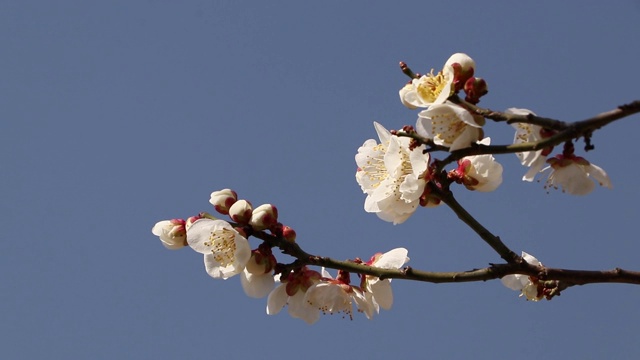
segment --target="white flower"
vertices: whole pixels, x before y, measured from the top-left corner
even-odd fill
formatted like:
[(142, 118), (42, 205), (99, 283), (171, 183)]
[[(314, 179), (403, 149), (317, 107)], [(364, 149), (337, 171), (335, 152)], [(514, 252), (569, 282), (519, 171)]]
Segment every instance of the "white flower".
[[(547, 148), (541, 150), (516, 153), (522, 165), (530, 168), (527, 173), (523, 176), (522, 180), (530, 182), (534, 180), (535, 175), (542, 169), (546, 161), (547, 155), (551, 152), (552, 148)], [(516, 130), (514, 137), (514, 144), (528, 143), (541, 141), (544, 137), (548, 137), (552, 134), (541, 127), (542, 126), (525, 123), (513, 123), (512, 125)], [(504, 112), (508, 114), (523, 115), (536, 114), (528, 109), (510, 108)]]
[(247, 296), (254, 298), (262, 298), (266, 296), (273, 290), (275, 283), (274, 278), (271, 272), (267, 273), (259, 274), (252, 274), (245, 268), (241, 274), (241, 283), (244, 291)]
[(442, 71), (434, 74), (432, 69), (429, 74), (424, 75), (417, 79), (413, 79), (410, 83), (404, 86), (399, 92), (401, 102), (410, 109), (421, 108), (425, 108), (432, 105), (444, 103), (454, 92), (454, 71), (453, 67), (449, 65), (444, 67)]
[(428, 153), (423, 153), (424, 145), (411, 150), (409, 149), (410, 139), (393, 135), (379, 123), (373, 123), (380, 139), (380, 145), (375, 140), (369, 139), (359, 148), (355, 158), (358, 168), (356, 179), (367, 197), (365, 201), (365, 211), (375, 213), (382, 219), (397, 224), (404, 222), (417, 208), (426, 184), (425, 176), (430, 158)]
[(309, 305), (318, 309), (324, 314), (342, 313), (352, 319), (353, 311), (353, 303), (355, 302), (358, 310), (366, 315), (369, 320), (373, 317), (374, 305), (360, 288), (352, 286), (338, 279), (333, 279), (326, 270), (322, 267), (322, 274), (323, 278), (308, 289), (305, 296), (305, 300)]
[(179, 219), (173, 219), (171, 220), (164, 220), (156, 223), (152, 229), (152, 233), (160, 238), (163, 245), (168, 249), (175, 250), (186, 246), (186, 239), (185, 220)]
[[(377, 277), (369, 275), (365, 275), (363, 288), (367, 291), (367, 295), (370, 296), (376, 312), (379, 312), (379, 306), (388, 311), (391, 307), (393, 302), (393, 296), (390, 283), (392, 279), (385, 279), (381, 280)], [(408, 250), (404, 248), (396, 248), (383, 254), (379, 253), (374, 255), (366, 264), (370, 266), (386, 269), (399, 269), (409, 261), (408, 255)]]
[(290, 274), (283, 280), (279, 274), (274, 277), (275, 281), (282, 282), (268, 296), (266, 312), (270, 315), (274, 315), (280, 312), (285, 305), (288, 305), (288, 311), (291, 316), (295, 318), (299, 318), (310, 324), (315, 323), (319, 318), (319, 310), (305, 301), (306, 290), (321, 279), (321, 275), (317, 272), (304, 267)]
[(432, 139), (435, 144), (449, 147), (449, 151), (452, 151), (468, 147), (480, 139), (482, 135), (481, 125), (477, 122), (473, 115), (463, 108), (450, 102), (432, 106), (428, 109), (420, 112), (416, 125), (416, 132), (420, 135), (427, 138)]
[(250, 297), (257, 298), (261, 298), (268, 295), (274, 287), (274, 283), (273, 270), (277, 263), (270, 247), (264, 243), (257, 248), (253, 250), (250, 258), (244, 270), (241, 274), (241, 282), (244, 292)]
[(569, 156), (557, 155), (553, 158), (546, 161), (551, 165), (540, 172), (542, 173), (550, 171), (549, 177), (546, 182), (545, 188), (553, 187), (557, 189), (561, 188), (563, 192), (566, 192), (573, 195), (585, 195), (590, 193), (596, 187), (590, 177), (597, 181), (600, 185), (608, 188), (612, 188), (611, 182), (605, 171), (601, 168), (589, 162), (584, 158), (571, 155)]
[(205, 267), (208, 274), (213, 277), (226, 279), (242, 272), (251, 256), (251, 250), (248, 241), (227, 222), (222, 220), (200, 219), (191, 226), (187, 232), (187, 240), (190, 246), (197, 252), (204, 254)]
[[(537, 280), (533, 281), (528, 275), (518, 274), (507, 275), (502, 278), (501, 281), (505, 286), (513, 290), (522, 292), (520, 296), (525, 296), (527, 300), (538, 301), (544, 297), (542, 293), (538, 291), (538, 284)], [(522, 254), (523, 259), (528, 263), (535, 266), (542, 266), (541, 262), (533, 256), (523, 251)]]
[[(499, 164), (491, 154), (484, 154), (465, 157), (458, 161), (458, 168), (453, 171), (456, 176), (456, 180), (463, 184), (470, 190), (474, 190), (482, 192), (487, 192), (494, 191), (502, 182), (503, 167)], [(490, 145), (490, 138), (486, 138), (477, 143), (484, 145)]]

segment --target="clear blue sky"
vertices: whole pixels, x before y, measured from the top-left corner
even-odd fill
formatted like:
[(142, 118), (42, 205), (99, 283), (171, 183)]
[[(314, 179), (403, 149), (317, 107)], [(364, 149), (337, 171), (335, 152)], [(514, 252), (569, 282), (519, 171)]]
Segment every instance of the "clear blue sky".
[[(530, 108), (539, 114), (568, 121), (580, 120), (638, 98), (640, 5), (637, 1), (493, 2), (486, 6), (473, 1), (441, 2), (409, 1), (397, 6), (391, 2), (81, 1), (5, 1), (0, 4), (0, 135), (1, 224), (4, 231), (0, 261), (0, 356), (4, 359), (80, 359), (275, 358), (290, 359), (363, 358), (432, 359), (505, 358), (636, 358), (640, 355), (639, 286), (594, 285), (569, 289), (551, 302), (528, 303), (498, 282), (439, 285), (394, 281), (395, 306), (369, 321), (362, 315), (351, 321), (327, 315), (312, 327), (285, 314), (266, 316), (265, 301), (244, 296), (238, 278), (216, 282), (205, 273), (200, 253), (165, 250), (149, 230), (156, 221), (210, 211), (209, 192), (230, 187), (255, 204), (270, 202), (278, 206), (281, 221), (297, 230), (299, 244), (309, 252), (341, 259), (368, 256), (400, 246), (408, 248), (412, 266), (429, 271), (476, 269), (501, 260), (446, 208), (420, 209), (407, 223), (395, 227), (362, 210), (364, 197), (355, 181), (355, 153), (364, 140), (374, 137), (373, 120), (391, 129), (415, 123), (416, 113), (401, 106), (396, 92), (407, 80), (397, 67), (401, 60), (421, 72), (440, 67), (453, 52), (466, 52), (477, 61), (477, 73), (488, 81), (490, 92), (479, 104), (499, 110), (514, 106)], [(512, 155), (497, 158), (505, 166), (505, 183), (493, 194), (458, 192), (459, 201), (515, 251), (526, 250), (549, 266), (587, 269), (640, 268), (637, 223), (640, 218), (636, 135), (640, 129), (637, 116), (617, 122), (594, 135), (595, 150), (585, 156), (610, 174), (614, 190), (598, 188), (587, 197), (573, 197), (519, 181), (525, 170)], [(495, 144), (510, 143), (513, 131), (489, 122), (485, 130)]]

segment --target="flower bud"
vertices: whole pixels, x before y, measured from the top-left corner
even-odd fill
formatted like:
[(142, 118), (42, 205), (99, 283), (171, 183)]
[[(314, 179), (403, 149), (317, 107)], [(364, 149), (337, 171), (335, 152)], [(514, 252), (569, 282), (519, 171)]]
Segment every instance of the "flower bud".
[(262, 275), (271, 272), (275, 267), (277, 262), (275, 257), (273, 255), (270, 247), (261, 245), (256, 249), (252, 250), (251, 258), (246, 265), (246, 270), (250, 273), (254, 275)]
[(283, 226), (282, 231), (282, 235), (284, 239), (290, 242), (294, 243), (296, 239), (296, 232), (291, 227), (287, 226)]
[(445, 68), (449, 66), (453, 68), (454, 72), (454, 79), (453, 83), (455, 87), (456, 92), (462, 89), (468, 79), (474, 75), (475, 67), (475, 63), (472, 58), (467, 55), (463, 53), (456, 53), (449, 58), (445, 64)]
[(270, 204), (263, 204), (258, 207), (254, 210), (249, 223), (253, 229), (258, 231), (266, 229), (271, 227), (277, 224), (278, 213), (276, 207)]
[(174, 250), (181, 248), (187, 245), (186, 237), (185, 220), (181, 219), (174, 219), (170, 220), (166, 220), (156, 223), (152, 229), (152, 233), (160, 238), (161, 242), (166, 248)]
[(237, 200), (229, 209), (229, 215), (232, 220), (240, 224), (247, 224), (252, 217), (252, 213), (253, 209), (251, 203), (245, 200)]
[(229, 214), (229, 209), (237, 200), (237, 195), (235, 191), (228, 189), (224, 189), (222, 190), (212, 192), (210, 198), (210, 202), (214, 207), (216, 211), (222, 214)]
[(466, 94), (465, 100), (473, 104), (478, 104), (480, 98), (488, 93), (488, 88), (486, 82), (481, 78), (470, 77), (465, 83), (464, 86), (464, 90)]

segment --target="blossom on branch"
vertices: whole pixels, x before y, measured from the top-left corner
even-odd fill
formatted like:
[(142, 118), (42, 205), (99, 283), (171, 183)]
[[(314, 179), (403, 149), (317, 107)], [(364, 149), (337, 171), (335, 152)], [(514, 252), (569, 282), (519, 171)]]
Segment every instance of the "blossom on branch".
[(181, 219), (174, 219), (170, 220), (164, 220), (156, 223), (152, 229), (153, 234), (159, 237), (163, 245), (168, 249), (174, 250), (179, 249), (187, 245), (186, 237), (185, 220)]
[(357, 311), (364, 313), (368, 319), (372, 318), (375, 307), (372, 301), (366, 296), (364, 291), (358, 287), (350, 285), (348, 273), (340, 270), (337, 278), (333, 279), (323, 266), (322, 271), (322, 278), (308, 289), (305, 296), (305, 302), (319, 310), (324, 314), (342, 313), (352, 319), (353, 317), (353, 303), (356, 303)]
[(367, 197), (364, 205), (365, 211), (377, 214), (380, 219), (398, 224), (404, 222), (410, 217), (419, 205), (421, 196), (425, 190), (427, 169), (430, 159), (429, 153), (423, 153), (424, 144), (412, 150), (410, 148), (410, 138), (394, 136), (381, 125), (375, 121), (374, 125), (381, 144), (377, 144), (375, 140), (369, 139), (359, 148), (355, 158), (358, 168), (356, 175), (356, 180)]
[(322, 274), (304, 267), (297, 269), (283, 277), (279, 274), (273, 278), (280, 283), (268, 296), (266, 311), (268, 315), (274, 315), (278, 313), (287, 305), (289, 314), (295, 318), (299, 318), (310, 324), (315, 323), (319, 318), (319, 309), (311, 305), (305, 300), (306, 293), (308, 289), (320, 280)]
[(398, 91), (402, 104), (411, 109), (420, 108), (426, 108), (430, 106), (444, 103), (451, 95), (462, 89), (466, 81), (473, 76), (475, 68), (475, 63), (472, 58), (465, 54), (461, 53), (455, 53), (446, 62), (441, 71), (434, 74), (433, 68), (430, 73), (413, 80)]
[(563, 192), (566, 192), (573, 195), (586, 195), (593, 191), (595, 184), (590, 178), (593, 178), (602, 187), (613, 188), (610, 179), (605, 171), (601, 168), (591, 163), (584, 158), (573, 155), (564, 155), (561, 154), (547, 160), (550, 166), (540, 171), (542, 173), (550, 172), (544, 188), (552, 187), (556, 189), (561, 188)]
[(480, 116), (475, 117), (463, 107), (448, 102), (441, 104), (432, 106), (428, 109), (420, 112), (415, 129), (418, 134), (432, 140), (435, 144), (449, 147), (449, 151), (453, 151), (471, 146), (471, 144), (481, 139), (483, 133), (481, 128), (484, 123), (484, 119)]
[[(553, 146), (541, 150), (535, 151), (520, 152), (516, 154), (523, 166), (529, 167), (528, 171), (522, 178), (523, 181), (533, 181), (535, 176), (544, 166), (548, 155), (553, 150)], [(553, 135), (553, 131), (545, 129), (538, 125), (523, 123), (513, 123), (512, 125), (516, 130), (513, 143), (517, 144), (538, 142)], [(510, 114), (521, 115), (536, 114), (528, 109), (510, 108), (504, 112)]]
[[(376, 312), (379, 312), (379, 306), (388, 311), (391, 307), (393, 302), (393, 296), (391, 288), (391, 279), (381, 279), (375, 276), (369, 275), (363, 275), (361, 288), (365, 290), (367, 297), (373, 305)], [(404, 248), (397, 248), (384, 253), (377, 253), (365, 264), (370, 266), (385, 269), (399, 269), (409, 261), (408, 254), (408, 250)]]
[[(521, 292), (520, 296), (532, 301), (539, 301), (544, 297), (543, 286), (539, 283), (537, 278), (521, 274), (515, 274), (513, 275), (507, 275), (502, 278), (501, 281), (505, 286), (513, 290)], [(522, 254), (522, 258), (528, 263), (535, 266), (543, 266), (541, 262), (533, 256), (523, 251)]]
[[(448, 177), (458, 183), (462, 184), (468, 189), (483, 192), (490, 192), (495, 190), (502, 182), (502, 177), (503, 169), (501, 164), (499, 164), (491, 154), (469, 156), (458, 160), (458, 167), (450, 172), (449, 171)], [(486, 138), (477, 143), (483, 145), (490, 145), (490, 138)]]
[(206, 271), (211, 277), (226, 279), (242, 272), (251, 256), (251, 249), (246, 238), (233, 228), (228, 222), (221, 220), (213, 220), (204, 218), (196, 221), (187, 231), (187, 241), (190, 247), (197, 252), (204, 254), (204, 259)]
[(272, 290), (275, 284), (273, 272), (277, 262), (276, 258), (272, 253), (271, 247), (264, 243), (256, 249), (252, 250), (250, 259), (247, 263), (245, 268), (241, 274), (241, 283), (244, 291), (249, 297), (260, 298), (267, 296)]

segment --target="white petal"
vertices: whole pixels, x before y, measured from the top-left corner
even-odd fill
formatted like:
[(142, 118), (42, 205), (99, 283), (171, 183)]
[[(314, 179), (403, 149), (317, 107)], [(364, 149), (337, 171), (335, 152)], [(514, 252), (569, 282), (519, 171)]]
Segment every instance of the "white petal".
[[(501, 281), (503, 285), (513, 290), (517, 291), (521, 291), (522, 289), (528, 281), (528, 277), (524, 275), (518, 274), (514, 274), (516, 275), (507, 275), (502, 278)], [(524, 284), (523, 282), (524, 279)]]
[(297, 293), (289, 297), (288, 304), (288, 311), (291, 316), (295, 318), (299, 318), (305, 321), (306, 323), (311, 324), (315, 323), (320, 317), (320, 313), (318, 309), (310, 305), (305, 300), (305, 293), (299, 290)]
[(469, 147), (479, 139), (480, 135), (480, 129), (473, 127), (467, 126), (463, 132), (454, 140), (449, 149), (449, 151), (453, 151)]
[(385, 127), (380, 124), (376, 122), (374, 122), (374, 127), (377, 133), (381, 143), (383, 145), (387, 143), (392, 135), (391, 134)]
[(390, 309), (393, 303), (393, 296), (391, 287), (389, 279), (385, 279), (375, 283), (371, 286), (372, 290), (373, 296), (380, 307), (386, 310)]
[(612, 188), (612, 185), (610, 179), (605, 171), (601, 168), (593, 164), (590, 164), (587, 169), (589, 175), (595, 179), (601, 186), (606, 187), (610, 189)]
[(286, 292), (286, 284), (281, 284), (272, 290), (268, 297), (266, 310), (267, 314), (272, 315), (279, 313), (282, 309), (286, 305), (288, 296)]
[(521, 253), (522, 258), (528, 263), (535, 266), (538, 266), (542, 265), (540, 261), (532, 255), (529, 254), (523, 251)]
[(244, 291), (247, 296), (254, 298), (261, 298), (267, 296), (271, 292), (274, 287), (274, 280), (273, 276), (269, 273), (265, 274), (255, 275), (250, 273), (245, 269), (241, 274), (241, 283)]
[(381, 255), (372, 265), (379, 268), (388, 269), (398, 269), (402, 267), (405, 263), (409, 261), (408, 254), (408, 250), (404, 248), (397, 248), (389, 251)]

